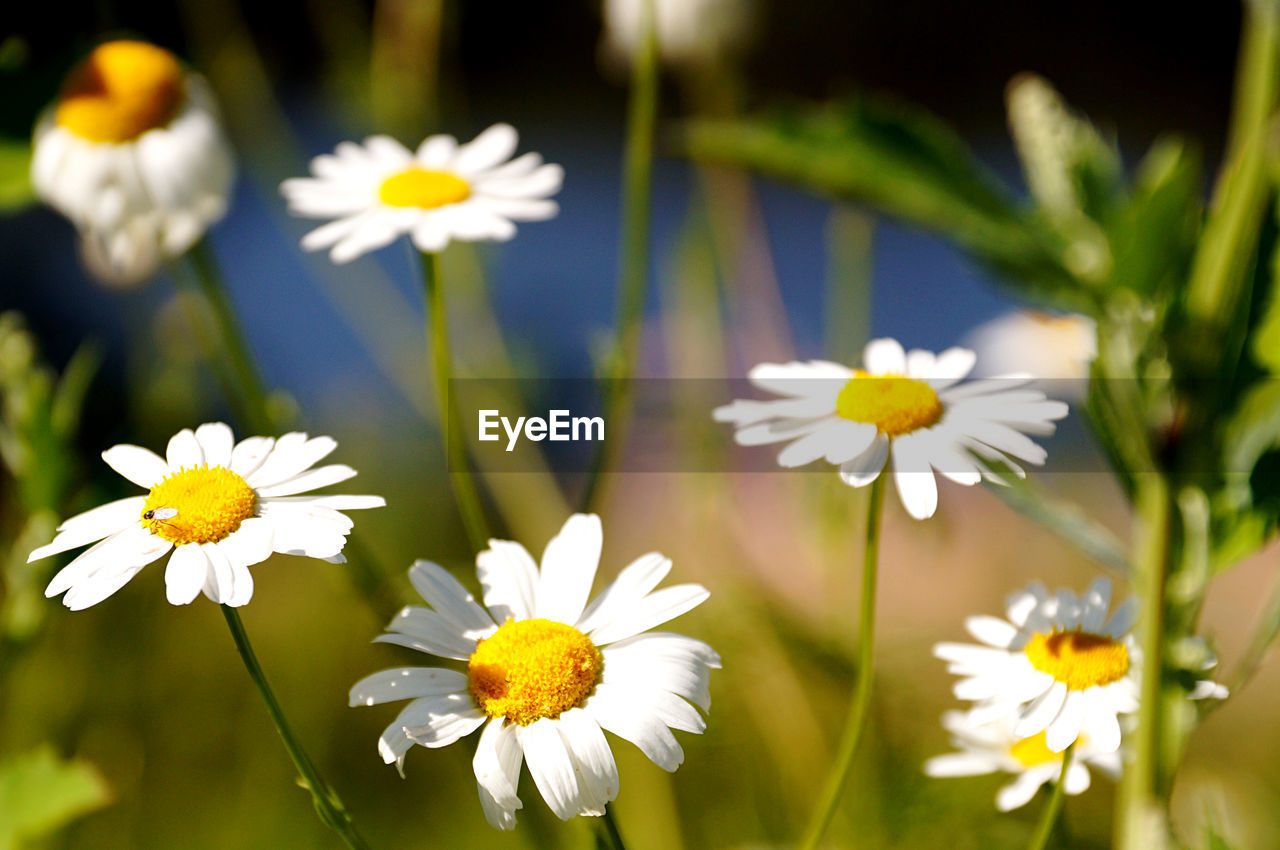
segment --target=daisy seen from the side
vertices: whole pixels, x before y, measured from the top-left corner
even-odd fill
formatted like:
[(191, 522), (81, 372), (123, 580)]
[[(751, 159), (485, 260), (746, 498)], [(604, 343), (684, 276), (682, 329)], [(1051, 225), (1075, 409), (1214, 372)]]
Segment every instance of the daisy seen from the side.
[(280, 186), (293, 214), (309, 218), (334, 219), (303, 236), (304, 250), (328, 249), (334, 263), (345, 263), (407, 235), (421, 252), (438, 253), (452, 241), (509, 241), (516, 232), (515, 222), (548, 220), (558, 213), (558, 205), (549, 198), (560, 190), (564, 174), (560, 165), (544, 163), (540, 154), (531, 152), (512, 159), (519, 141), (514, 127), (496, 123), (466, 145), (447, 135), (430, 135), (414, 152), (388, 136), (371, 136), (361, 144), (341, 142), (332, 154), (317, 155), (311, 162), (312, 177), (286, 179)]
[(706, 643), (674, 633), (648, 631), (698, 606), (709, 595), (699, 584), (683, 584), (654, 591), (672, 564), (657, 552), (642, 556), (623, 569), (614, 581), (588, 602), (601, 551), (602, 531), (598, 516), (574, 514), (544, 551), (540, 567), (520, 543), (497, 540), (477, 556), (477, 574), (483, 589), (483, 606), (439, 565), (419, 560), (410, 571), (410, 580), (431, 607), (406, 606), (378, 639), (467, 664), (465, 670), (411, 667), (379, 671), (351, 688), (351, 706), (411, 700), (382, 734), (378, 748), (384, 760), (401, 768), (411, 746), (443, 747), (482, 727), (473, 761), (481, 805), (488, 821), (497, 828), (512, 829), (522, 802), (516, 793), (522, 764), (526, 762), (537, 789), (557, 816), (601, 815), (620, 790), (618, 772), (604, 729), (631, 742), (660, 767), (673, 772), (684, 758), (672, 729), (700, 733), (706, 725), (698, 710), (710, 710), (709, 675), (721, 659)]
[(953, 688), (957, 698), (978, 701), (972, 712), (975, 723), (1006, 716), (1015, 718), (1012, 733), (1021, 739), (1045, 732), (1045, 744), (1051, 752), (1062, 752), (1083, 734), (1099, 752), (1116, 752), (1121, 742), (1119, 715), (1137, 712), (1139, 695), (1138, 650), (1132, 633), (1137, 607), (1132, 597), (1110, 614), (1111, 586), (1107, 578), (1099, 578), (1081, 595), (1065, 589), (1052, 594), (1037, 582), (1007, 598), (1006, 619), (983, 615), (966, 618), (965, 627), (983, 645), (943, 643), (934, 646), (934, 655), (948, 662), (948, 671), (962, 677)]
[[(1058, 781), (1061, 774), (1063, 754), (1047, 748), (1044, 731), (1028, 737), (1015, 735), (1013, 718), (1006, 716), (983, 721), (966, 712), (948, 711), (942, 716), (942, 725), (952, 736), (952, 745), (959, 751), (930, 758), (924, 765), (924, 772), (931, 777), (954, 777), (984, 775), (999, 772), (1013, 774), (1014, 778), (997, 792), (996, 808), (1003, 812), (1018, 808), (1029, 802), (1042, 785)], [(1083, 793), (1091, 784), (1090, 766), (1097, 768), (1113, 778), (1118, 778), (1122, 767), (1120, 752), (1099, 750), (1085, 735), (1076, 740), (1064, 780), (1063, 791), (1071, 796)]]
[(147, 565), (173, 550), (165, 570), (166, 596), (172, 604), (189, 604), (201, 591), (214, 602), (238, 607), (252, 598), (253, 579), (248, 567), (266, 560), (273, 552), (309, 556), (340, 564), (345, 559), (341, 553), (353, 524), (341, 511), (384, 506), (382, 497), (363, 495), (301, 495), (352, 478), (357, 471), (341, 463), (313, 467), (336, 448), (335, 440), (292, 431), (276, 439), (256, 435), (235, 444), (231, 429), (223, 423), (205, 423), (195, 430), (183, 429), (169, 440), (165, 458), (138, 446), (121, 444), (102, 452), (107, 465), (149, 493), (111, 502), (64, 521), (52, 542), (31, 552), (29, 562), (86, 545), (93, 544), (55, 575), (44, 593), (50, 597), (66, 592), (62, 602), (74, 611), (90, 607), (112, 595)]
[(77, 227), (84, 261), (96, 277), (121, 286), (138, 282), (153, 274), (161, 264), (182, 254), (225, 214), (234, 175), (234, 161), (223, 133), (211, 91), (203, 78), (187, 69), (167, 50), (142, 41), (120, 40), (99, 44), (68, 76), (56, 101), (42, 114), (34, 130), (31, 182), (38, 196), (66, 216)]
[(892, 338), (872, 340), (864, 349), (862, 369), (854, 369), (828, 361), (759, 364), (748, 373), (753, 386), (785, 397), (771, 400), (738, 400), (714, 410), (714, 419), (735, 425), (735, 441), (744, 446), (788, 442), (777, 458), (780, 465), (793, 468), (821, 459), (838, 466), (842, 481), (857, 488), (871, 483), (890, 465), (901, 501), (908, 513), (919, 520), (933, 515), (938, 504), (934, 471), (959, 484), (972, 485), (992, 476), (987, 462), (998, 462), (1022, 474), (1018, 462), (1043, 464), (1047, 452), (1026, 435), (1051, 436), (1068, 407), (1025, 385), (1031, 378), (1020, 376), (959, 383), (975, 367), (974, 352), (953, 347), (939, 354), (917, 349), (907, 352)]

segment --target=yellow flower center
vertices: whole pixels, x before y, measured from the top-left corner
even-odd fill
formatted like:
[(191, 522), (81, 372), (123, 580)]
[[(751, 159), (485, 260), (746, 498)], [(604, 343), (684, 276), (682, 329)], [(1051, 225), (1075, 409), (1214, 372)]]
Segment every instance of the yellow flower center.
[(470, 197), (471, 187), (466, 181), (450, 173), (416, 168), (410, 168), (385, 179), (379, 188), (379, 198), (385, 205), (429, 209), (461, 202)]
[(1055, 632), (1048, 636), (1036, 633), (1023, 650), (1035, 669), (1050, 674), (1055, 680), (1065, 683), (1070, 690), (1082, 690), (1095, 686), (1110, 684), (1124, 677), (1130, 668), (1130, 657), (1125, 645), (1108, 637), (1077, 630)]
[(942, 416), (943, 407), (935, 391), (924, 381), (900, 375), (884, 375), (874, 376), (858, 369), (851, 380), (841, 389), (836, 402), (837, 413), (847, 419), (876, 425), (879, 431), (891, 437), (895, 437), (936, 424)]
[(488, 638), (479, 641), (468, 665), (469, 689), (478, 707), (490, 717), (505, 717), (508, 721), (524, 726), (543, 718), (553, 718), (583, 703), (598, 683), (603, 667), (602, 656), (590, 639), (573, 627), (545, 619), (509, 620)]
[(167, 477), (152, 488), (143, 507), (142, 523), (152, 532), (178, 545), (193, 543), (210, 543), (220, 541), (238, 529), (244, 520), (255, 515), (257, 496), (241, 476), (223, 467), (198, 466), (184, 469)]
[[(1030, 737), (1019, 740), (1009, 748), (1009, 755), (1028, 769), (1037, 765), (1061, 760), (1062, 752), (1055, 753), (1047, 747), (1046, 732), (1042, 731)], [(1083, 740), (1083, 736), (1077, 739), (1077, 744)]]
[(111, 41), (98, 46), (68, 76), (54, 111), (55, 123), (92, 142), (119, 143), (131, 141), (149, 130), (167, 125), (177, 111), (184, 93), (182, 68), (173, 54), (152, 44), (136, 41)]

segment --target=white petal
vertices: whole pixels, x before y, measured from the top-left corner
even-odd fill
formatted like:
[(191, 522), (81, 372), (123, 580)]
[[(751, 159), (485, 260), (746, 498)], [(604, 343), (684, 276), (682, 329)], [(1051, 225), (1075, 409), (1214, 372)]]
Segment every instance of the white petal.
[(1089, 688), (1083, 693), (1085, 706), (1082, 724), (1082, 730), (1091, 748), (1107, 753), (1118, 751), (1121, 741), (1121, 731), (1116, 713), (1105, 688)]
[(463, 631), (475, 631), (492, 630), (495, 624), (490, 616), (475, 600), (472, 594), (463, 587), (459, 581), (438, 565), (425, 560), (419, 560), (414, 563), (409, 572), (410, 581), (418, 592), (431, 606), (438, 613)]
[(773, 363), (759, 363), (749, 371), (748, 378), (753, 385), (776, 394), (800, 397), (829, 396), (833, 398), (853, 375), (853, 370), (835, 362), (814, 360), (806, 362), (793, 361), (785, 364)]
[(544, 718), (516, 731), (531, 775), (539, 791), (551, 809), (562, 820), (566, 820), (581, 811), (580, 790), (572, 759), (558, 730), (556, 720)]
[(660, 720), (628, 703), (622, 694), (601, 683), (583, 707), (603, 728), (633, 743), (651, 760), (660, 767), (669, 772), (676, 770), (683, 760), (683, 751), (670, 730)]
[(994, 772), (998, 769), (990, 757), (977, 753), (962, 752), (946, 754), (928, 759), (924, 765), (924, 774), (937, 778), (982, 775)]
[(399, 612), (388, 626), (388, 633), (374, 638), (374, 642), (391, 643), (441, 657), (467, 661), (476, 650), (476, 639), (462, 635), (454, 624), (429, 609), (419, 606), (407, 606)]
[(217, 466), (229, 468), (233, 449), (234, 439), (231, 429), (225, 423), (204, 423), (195, 430), (195, 437), (200, 445), (206, 463), (210, 466)]
[[(84, 600), (97, 595), (86, 586), (96, 583), (103, 588), (112, 587), (116, 576), (128, 573), (130, 577), (143, 567), (165, 554), (173, 546), (170, 542), (147, 531), (139, 526), (133, 526), (104, 539), (81, 554), (56, 574), (44, 592), (47, 598), (69, 590), (76, 595), (74, 599)], [(126, 577), (105, 594), (80, 607), (86, 607), (104, 599), (126, 582)], [(64, 603), (71, 607), (72, 600), (64, 598)]]
[(537, 616), (571, 625), (579, 621), (586, 604), (598, 565), (602, 547), (602, 529), (599, 517), (592, 514), (575, 514), (568, 519), (560, 531), (547, 545), (542, 558), (536, 605)]
[(896, 340), (889, 338), (879, 338), (869, 342), (864, 349), (863, 360), (865, 371), (872, 375), (879, 375), (892, 374), (902, 375), (906, 374), (906, 358), (902, 346)]
[(1061, 752), (1075, 742), (1079, 736), (1085, 715), (1086, 698), (1081, 691), (1070, 690), (1067, 695), (1060, 712), (1046, 729), (1046, 747), (1053, 752)]
[(840, 468), (840, 477), (843, 482), (854, 487), (866, 486), (876, 479), (884, 468), (889, 455), (889, 438), (882, 434), (878, 434), (870, 446), (860, 455), (842, 464)]
[(998, 791), (996, 799), (997, 809), (1003, 813), (1021, 807), (1031, 800), (1043, 782), (1039, 775), (1034, 773), (1023, 773)]
[(213, 545), (218, 546), (232, 563), (242, 566), (254, 565), (266, 560), (273, 553), (274, 535), (274, 524), (269, 520), (258, 516), (243, 521), (234, 533)]
[(164, 460), (149, 450), (134, 445), (122, 444), (110, 448), (102, 453), (103, 460), (123, 477), (144, 488), (150, 489), (169, 474), (170, 470)]
[(630, 682), (642, 682), (685, 698), (706, 710), (710, 709), (709, 679), (711, 670), (721, 668), (720, 656), (707, 644), (682, 635), (659, 632), (647, 632), (606, 646), (601, 651), (605, 661), (606, 674), (610, 679), (617, 678)]
[(612, 622), (606, 623), (594, 630), (589, 635), (598, 646), (638, 634), (677, 617), (699, 605), (709, 597), (709, 592), (699, 584), (685, 584), (665, 588), (646, 596)]
[(499, 122), (484, 131), (471, 142), (461, 146), (453, 162), (453, 167), (461, 174), (471, 174), (491, 168), (511, 157), (518, 145), (518, 136), (514, 128), (507, 124)]
[(514, 812), (523, 806), (517, 795), (519, 774), (524, 755), (513, 727), (506, 727), (504, 717), (491, 719), (486, 725), (479, 740), (473, 760), (473, 767), (483, 810), (489, 823), (500, 829), (512, 829), (515, 824)]
[(405, 722), (405, 733), (413, 742), (429, 748), (437, 748), (449, 745), (478, 728), (488, 717), (474, 705), (469, 692), (436, 695), (421, 698), (410, 704), (421, 706), (422, 716), (418, 723)]
[(167, 461), (170, 469), (175, 470), (199, 466), (205, 462), (204, 452), (191, 429), (183, 429), (170, 438), (167, 449)]
[(236, 445), (232, 451), (230, 468), (239, 475), (247, 480), (261, 465), (270, 453), (275, 443), (275, 438), (256, 436), (247, 438)]
[(974, 351), (959, 347), (954, 347), (946, 350), (937, 355), (930, 373), (925, 376), (930, 386), (937, 390), (945, 388), (967, 376), (976, 363), (977, 356)]
[(1018, 634), (1018, 629), (1010, 623), (1002, 619), (984, 615), (967, 617), (964, 624), (967, 631), (977, 639), (991, 646), (1001, 648), (1008, 648)]
[(59, 532), (51, 542), (32, 551), (27, 558), (28, 563), (96, 541), (138, 524), (146, 498), (137, 496), (111, 502), (70, 518), (57, 527)]
[(270, 454), (246, 480), (255, 489), (265, 487), (288, 480), (309, 468), (334, 450), (338, 444), (333, 439), (325, 436), (309, 439), (307, 434), (299, 432), (290, 432), (276, 440)]
[(410, 699), (455, 692), (465, 692), (469, 688), (466, 675), (457, 671), (439, 668), (403, 667), (380, 671), (364, 678), (351, 687), (349, 694), (350, 707), (373, 705), (403, 699)]
[(607, 624), (623, 615), (626, 610), (637, 603), (658, 585), (671, 569), (672, 562), (659, 553), (648, 553), (631, 563), (620, 572), (616, 579), (592, 600), (575, 627), (587, 634), (593, 629)]
[(917, 445), (917, 441), (907, 436), (894, 441), (891, 459), (894, 470), (894, 480), (901, 502), (909, 515), (918, 520), (930, 518), (936, 512), (938, 495), (936, 481)]
[(497, 623), (505, 622), (508, 618), (522, 620), (534, 617), (537, 581), (537, 566), (532, 557), (522, 545), (511, 541), (489, 540), (489, 549), (477, 554), (477, 574), (483, 588), (484, 603)]
[(1082, 793), (1090, 787), (1091, 779), (1088, 769), (1083, 763), (1075, 762), (1068, 767), (1063, 787), (1064, 792), (1069, 795), (1077, 795)]
[(1132, 630), (1138, 614), (1138, 607), (1136, 597), (1131, 597), (1117, 607), (1103, 628), (1104, 633), (1114, 638), (1121, 638)]
[(1019, 738), (1029, 737), (1045, 730), (1058, 715), (1067, 696), (1067, 689), (1065, 683), (1056, 681), (1051, 688), (1025, 708), (1014, 729), (1015, 736)]
[(604, 814), (605, 805), (616, 798), (619, 786), (618, 771), (611, 750), (599, 725), (588, 712), (580, 708), (573, 708), (557, 717), (562, 738), (571, 756), (579, 788), (580, 814), (599, 816)]
[(176, 547), (168, 562), (165, 573), (166, 593), (167, 600), (173, 605), (186, 605), (193, 601), (200, 592), (206, 581), (210, 568), (209, 562), (199, 546), (189, 544)]
[(353, 468), (338, 463), (308, 470), (282, 482), (257, 488), (258, 496), (269, 497), (288, 496), (328, 486), (354, 477), (358, 473)]
[(456, 139), (451, 136), (442, 134), (430, 136), (421, 143), (416, 151), (415, 158), (421, 165), (434, 169), (440, 169), (449, 165), (452, 161), (458, 147)]

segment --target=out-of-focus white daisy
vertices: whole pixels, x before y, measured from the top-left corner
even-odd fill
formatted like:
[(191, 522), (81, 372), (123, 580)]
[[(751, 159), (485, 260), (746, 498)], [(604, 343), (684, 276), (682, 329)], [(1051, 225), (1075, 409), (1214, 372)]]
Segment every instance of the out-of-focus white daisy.
[(165, 261), (185, 253), (225, 212), (234, 174), (233, 158), (222, 132), (211, 92), (202, 77), (183, 68), (172, 53), (149, 43), (125, 40), (102, 43), (70, 73), (56, 102), (40, 117), (34, 132), (31, 180), (38, 195), (70, 219), (80, 233), (83, 258), (91, 271), (106, 282), (123, 285), (145, 280)]
[(958, 384), (976, 364), (974, 352), (955, 347), (938, 354), (916, 349), (906, 353), (896, 340), (885, 338), (871, 341), (864, 350), (862, 370), (827, 361), (758, 364), (748, 375), (755, 387), (787, 397), (771, 401), (740, 400), (714, 410), (714, 419), (736, 425), (735, 439), (741, 446), (789, 442), (777, 458), (782, 467), (796, 467), (820, 459), (839, 465), (842, 481), (856, 488), (871, 483), (891, 462), (898, 493), (907, 512), (917, 519), (932, 517), (938, 503), (934, 470), (959, 484), (972, 485), (992, 474), (982, 458), (1002, 463), (1022, 474), (1014, 459), (1034, 464), (1043, 464), (1047, 452), (1025, 435), (1052, 435), (1056, 420), (1067, 415), (1067, 406), (1025, 386), (1029, 378), (1012, 377)]
[(949, 662), (948, 671), (963, 677), (953, 688), (957, 698), (980, 701), (973, 710), (975, 723), (1007, 716), (1017, 717), (1012, 733), (1019, 738), (1046, 732), (1046, 744), (1052, 752), (1061, 752), (1082, 734), (1101, 752), (1116, 752), (1121, 738), (1118, 716), (1138, 709), (1138, 651), (1131, 633), (1137, 608), (1132, 597), (1108, 617), (1111, 593), (1110, 581), (1100, 577), (1082, 596), (1064, 588), (1051, 596), (1039, 582), (1011, 595), (1007, 601), (1007, 620), (989, 616), (969, 616), (964, 627), (984, 645), (939, 643), (933, 654)]
[(517, 132), (508, 124), (495, 124), (468, 144), (460, 145), (452, 136), (434, 135), (422, 142), (414, 153), (389, 136), (371, 136), (361, 145), (350, 142), (339, 143), (334, 153), (317, 156), (311, 162), (312, 177), (287, 179), (280, 185), (291, 212), (302, 217), (335, 219), (303, 236), (302, 245), (305, 250), (329, 249), (334, 263), (345, 263), (408, 234), (421, 252), (439, 252), (451, 241), (509, 240), (516, 234), (515, 222), (548, 220), (558, 213), (558, 205), (549, 198), (561, 189), (564, 170), (557, 164), (544, 164), (541, 155), (531, 152), (510, 160), (518, 144)]
[(1096, 357), (1096, 329), (1093, 320), (1081, 315), (1057, 315), (1031, 310), (1014, 310), (990, 320), (969, 332), (963, 342), (977, 353), (978, 361), (975, 374), (982, 377), (1013, 373), (1025, 373), (1045, 382), (1042, 386), (1053, 387), (1059, 397), (1083, 398), (1091, 361)]
[(166, 459), (138, 446), (119, 444), (103, 452), (104, 461), (123, 476), (150, 493), (112, 502), (66, 520), (51, 543), (31, 552), (28, 562), (93, 543), (55, 576), (44, 593), (50, 597), (65, 592), (63, 603), (73, 611), (87, 608), (111, 596), (145, 566), (173, 550), (165, 572), (166, 596), (172, 604), (189, 604), (201, 591), (214, 602), (238, 607), (249, 602), (254, 584), (248, 567), (266, 560), (273, 552), (310, 556), (339, 564), (345, 560), (341, 553), (353, 522), (339, 511), (384, 506), (381, 496), (298, 495), (354, 477), (356, 470), (340, 464), (311, 468), (337, 446), (335, 440), (292, 431), (279, 438), (251, 437), (235, 444), (228, 425), (208, 422), (195, 430), (183, 429), (168, 441)]
[(604, 0), (602, 46), (605, 53), (612, 61), (628, 62), (641, 39), (643, 3), (653, 3), (654, 22), (660, 55), (663, 61), (673, 65), (703, 64), (718, 60), (743, 45), (750, 33), (753, 8), (753, 0)]
[(517, 787), (522, 762), (526, 762), (538, 790), (557, 816), (600, 815), (618, 792), (618, 772), (604, 729), (632, 742), (661, 768), (674, 772), (684, 757), (671, 729), (700, 733), (706, 724), (692, 704), (709, 711), (709, 670), (721, 666), (719, 657), (707, 644), (678, 634), (647, 631), (694, 608), (708, 597), (707, 590), (693, 583), (654, 590), (672, 564), (658, 553), (644, 555), (622, 570), (616, 579), (588, 603), (602, 547), (602, 527), (596, 515), (573, 515), (545, 549), (540, 567), (519, 543), (495, 540), (477, 558), (477, 573), (484, 590), (484, 608), (442, 567), (420, 560), (410, 569), (411, 582), (432, 607), (405, 607), (378, 639), (467, 663), (466, 671), (415, 667), (386, 670), (363, 679), (350, 690), (350, 705), (371, 705), (400, 699), (412, 700), (382, 734), (378, 748), (385, 761), (401, 768), (411, 746), (444, 747), (484, 725), (473, 761), (481, 803), (488, 822), (501, 829), (512, 829), (520, 802)]
[[(1015, 778), (999, 790), (996, 797), (996, 808), (1003, 812), (1018, 808), (1028, 803), (1042, 785), (1060, 779), (1063, 755), (1047, 748), (1044, 731), (1025, 738), (1014, 734), (1012, 719), (1006, 716), (978, 723), (970, 713), (950, 710), (942, 716), (942, 725), (952, 736), (952, 744), (960, 751), (931, 758), (924, 764), (924, 772), (931, 777), (952, 777), (982, 775), (998, 772), (1013, 773)], [(1113, 778), (1118, 777), (1121, 770), (1120, 753), (1099, 750), (1085, 735), (1076, 740), (1063, 788), (1065, 794), (1076, 795), (1086, 791), (1091, 784), (1090, 766), (1098, 768)]]

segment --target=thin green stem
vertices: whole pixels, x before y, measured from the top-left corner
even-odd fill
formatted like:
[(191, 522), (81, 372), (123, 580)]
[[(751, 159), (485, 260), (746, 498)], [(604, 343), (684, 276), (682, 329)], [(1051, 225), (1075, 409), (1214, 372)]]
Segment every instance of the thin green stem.
[(653, 0), (642, 0), (641, 5), (641, 36), (633, 57), (623, 181), (622, 230), (615, 346), (605, 372), (608, 383), (605, 390), (604, 409), (609, 435), (597, 454), (586, 484), (581, 503), (585, 511), (601, 500), (606, 474), (615, 467), (623, 449), (633, 404), (633, 380), (639, 355), (648, 282), (651, 193), (655, 132), (659, 92), (658, 49)]
[(325, 783), (294, 733), (265, 676), (236, 609), (225, 605), (220, 606), (240, 655), (250, 676), (257, 688), (286, 749), (302, 778), (302, 784), (310, 791), (315, 808), (321, 820), (338, 834), (351, 850), (368, 850), (368, 846), (356, 830), (353, 821), (336, 792)]
[(188, 253), (196, 282), (216, 324), (223, 353), (222, 363), (229, 369), (229, 375), (235, 389), (235, 396), (231, 399), (243, 426), (256, 433), (265, 435), (274, 433), (275, 425), (270, 410), (267, 391), (258, 371), (248, 343), (239, 323), (224, 284), (215, 256), (206, 241), (202, 240)]
[(606, 803), (603, 816), (599, 818), (598, 827), (601, 839), (597, 845), (602, 847), (606, 846), (614, 850), (627, 850), (614, 816), (612, 806)]
[(1061, 768), (1058, 779), (1053, 786), (1051, 797), (1043, 810), (1035, 832), (1028, 846), (1028, 850), (1044, 850), (1047, 846), (1056, 824), (1064, 801), (1064, 791), (1066, 778), (1071, 762), (1075, 744), (1073, 743), (1063, 754)]
[(469, 467), (464, 434), (448, 387), (453, 375), (452, 358), (449, 339), (448, 319), (441, 276), (439, 254), (425, 253), (421, 254), (422, 277), (427, 314), (427, 332), (433, 368), (438, 422), (446, 456), (447, 470), (457, 506), (471, 544), (476, 552), (486, 547), (489, 534), (481, 500)]
[(1162, 693), (1164, 662), (1165, 587), (1168, 573), (1171, 508), (1167, 483), (1161, 473), (1138, 474), (1136, 505), (1142, 525), (1138, 535), (1134, 574), (1135, 590), (1141, 601), (1140, 638), (1142, 669), (1138, 725), (1131, 740), (1133, 760), (1127, 767), (1119, 789), (1115, 844), (1117, 850), (1159, 850), (1167, 845), (1168, 838), (1159, 768), (1159, 759), (1162, 736)]
[(832, 769), (828, 777), (818, 805), (815, 809), (799, 845), (802, 850), (814, 850), (829, 825), (843, 795), (869, 709), (874, 675), (873, 665), (877, 568), (881, 519), (887, 470), (883, 470), (873, 483), (869, 497), (865, 537), (860, 614), (857, 678), (849, 712)]

